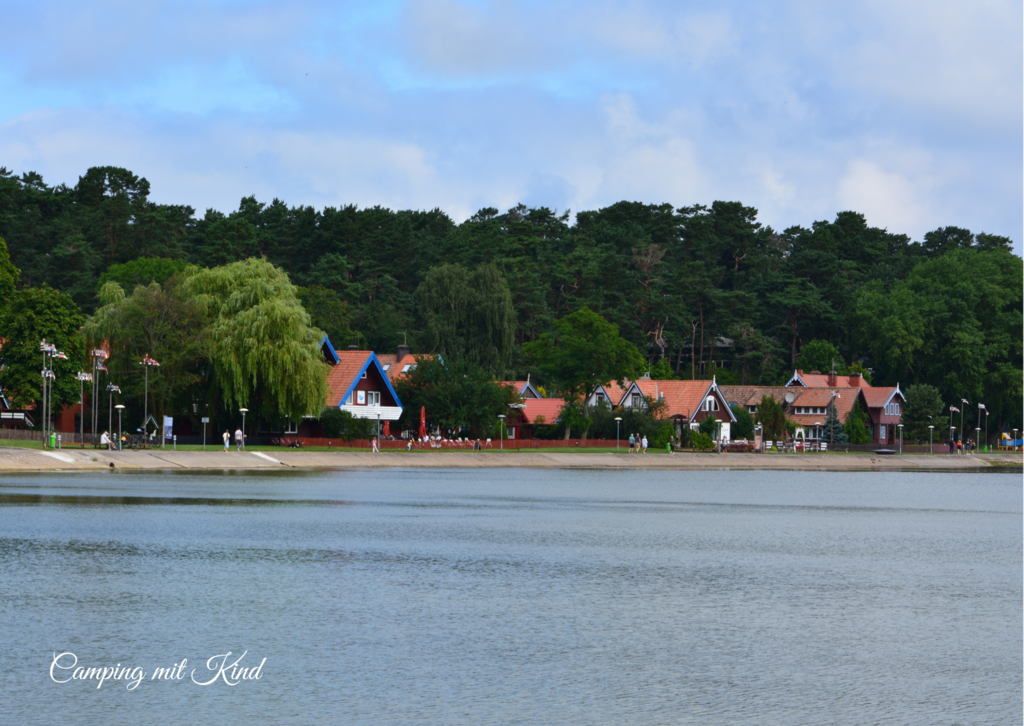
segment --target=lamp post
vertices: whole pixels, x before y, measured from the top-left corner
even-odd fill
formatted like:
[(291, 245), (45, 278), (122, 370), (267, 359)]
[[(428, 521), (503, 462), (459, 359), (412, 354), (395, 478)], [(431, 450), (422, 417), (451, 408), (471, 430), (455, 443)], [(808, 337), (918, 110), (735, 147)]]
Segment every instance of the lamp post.
[(987, 451), (988, 441), (988, 436), (987, 431), (988, 427), (987, 425), (988, 423), (989, 411), (986, 407), (985, 410), (985, 421), (986, 425), (985, 428), (986, 434), (985, 443), (986, 449)]
[(80, 432), (81, 442), (84, 447), (84, 423), (85, 419), (84, 396), (84, 382), (88, 381), (92, 382), (93, 378), (92, 374), (89, 373), (79, 372), (76, 377), (80, 382)]
[(1017, 434), (1018, 430), (1019, 429), (1015, 428), (1013, 429), (1014, 433), (1014, 450), (1018, 449), (1016, 443), (1017, 439)]
[(933, 454), (933, 433), (934, 425), (929, 425), (929, 440), (930, 454)]
[(618, 454), (620, 450), (620, 422), (622, 421), (622, 417), (615, 417), (617, 433), (616, 434), (616, 450)]
[(979, 443), (981, 426), (976, 426), (975, 450), (980, 453), (980, 445)]
[(112, 397), (114, 393), (120, 394), (120, 390), (118, 386), (111, 383), (105, 388), (108, 392), (108, 430), (112, 430), (112, 411), (113, 413)]
[(951, 447), (950, 454), (956, 454), (956, 427), (951, 427), (951, 437), (950, 439), (951, 443)]
[(381, 434), (380, 416), (380, 412), (378, 410), (377, 415), (377, 436), (378, 452), (380, 448)]
[(976, 445), (977, 451), (980, 453), (982, 449), (980, 438), (980, 432), (981, 414), (983, 410), (987, 410), (984, 404), (979, 402), (977, 407), (978, 411), (978, 416), (977, 420), (978, 428), (977, 426)]
[(122, 412), (125, 405), (119, 404), (115, 407), (118, 412), (119, 421), (118, 436), (118, 449), (119, 451), (123, 450), (122, 439)]
[(96, 428), (98, 428), (98, 423), (99, 409), (97, 405), (97, 401), (100, 393), (100, 385), (99, 372), (101, 371), (109, 373), (105, 365), (105, 362), (109, 355), (105, 350), (94, 348), (92, 352), (93, 362), (93, 384), (91, 397), (92, 411), (92, 415), (91, 419), (93, 443), (96, 444)]
[(960, 425), (961, 437), (962, 437), (964, 429), (964, 407), (969, 404), (968, 400), (962, 397), (961, 402), (965, 405), (960, 407), (961, 419), (961, 427)]
[(902, 453), (903, 435), (903, 431), (904, 425), (901, 423), (897, 425), (899, 432), (899, 450), (900, 456)]
[(500, 449), (503, 453), (503, 443), (504, 435), (503, 431), (504, 427), (504, 423), (506, 416), (502, 414), (498, 416), (499, 420), (499, 435)]
[(143, 435), (145, 436), (148, 425), (148, 371), (151, 366), (159, 366), (160, 364), (150, 357), (147, 352), (140, 364), (145, 366), (145, 389), (144, 412)]
[(243, 417), (242, 428), (241, 448), (243, 452), (245, 449), (245, 417), (248, 410), (247, 408), (240, 408), (239, 410), (242, 414)]

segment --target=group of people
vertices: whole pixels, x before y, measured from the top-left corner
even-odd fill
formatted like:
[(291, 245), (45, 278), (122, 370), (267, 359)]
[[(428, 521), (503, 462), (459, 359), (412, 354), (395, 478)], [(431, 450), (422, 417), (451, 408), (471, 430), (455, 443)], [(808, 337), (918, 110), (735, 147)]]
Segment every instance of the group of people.
[[(237, 428), (234, 437), (237, 451), (241, 451), (244, 440), (244, 435), (241, 429)], [(228, 430), (225, 430), (222, 435), (224, 446), (224, 452), (228, 451), (231, 440), (231, 435)]]
[(976, 445), (974, 441), (970, 439), (965, 443), (961, 440), (955, 440), (951, 437), (949, 441), (949, 450), (950, 454), (955, 454), (963, 455), (965, 451), (969, 454), (973, 454), (975, 451)]
[(648, 447), (648, 440), (646, 435), (634, 434), (631, 433), (629, 437), (629, 454), (638, 453), (646, 454)]

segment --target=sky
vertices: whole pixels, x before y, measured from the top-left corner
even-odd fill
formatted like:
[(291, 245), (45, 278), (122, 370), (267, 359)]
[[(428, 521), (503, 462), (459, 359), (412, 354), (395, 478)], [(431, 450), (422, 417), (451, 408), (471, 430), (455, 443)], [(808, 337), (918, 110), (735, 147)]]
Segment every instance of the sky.
[(841, 210), (861, 211), (870, 224), (918, 239), (929, 230), (950, 225), (1011, 237), (1020, 254), (1024, 219), (1024, 12), (1020, 0), (811, 2), (499, 1), (426, 0), (362, 2), (266, 1), (0, 0), (7, 32), (0, 48), (0, 164), (17, 173), (39, 171), (47, 183), (73, 185), (89, 166), (118, 165), (150, 180), (152, 201), (232, 211), (246, 195), (293, 205), (442, 209), (459, 222), (483, 207), (509, 208), (519, 203), (577, 212), (625, 200), (682, 206), (734, 200), (759, 209), (759, 220), (778, 230), (834, 218)]

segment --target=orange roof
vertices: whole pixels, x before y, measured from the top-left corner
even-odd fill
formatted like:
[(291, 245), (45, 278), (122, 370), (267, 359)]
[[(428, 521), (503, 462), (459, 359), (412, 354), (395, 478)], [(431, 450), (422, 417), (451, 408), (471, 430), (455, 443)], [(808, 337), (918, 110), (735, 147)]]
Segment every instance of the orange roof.
[(525, 423), (536, 423), (536, 419), (542, 415), (544, 419), (544, 423), (549, 424), (553, 424), (558, 420), (565, 405), (565, 400), (558, 398), (548, 398), (544, 399), (525, 399), (522, 411), (523, 418)]
[(663, 395), (666, 407), (663, 417), (683, 416), (690, 418), (698, 411), (705, 397), (712, 385), (712, 381), (702, 380), (668, 380), (666, 381), (656, 381), (636, 382), (656, 384), (651, 386), (652, 390), (650, 394), (641, 387), (645, 394), (656, 400)]
[[(429, 359), (433, 359), (434, 355), (418, 354), (406, 354), (400, 359), (394, 361), (386, 372), (389, 379), (393, 382), (409, 372), (405, 370), (406, 366), (412, 367), (416, 365), (419, 360)], [(394, 359), (398, 356), (388, 354), (389, 359)]]
[[(826, 413), (796, 413), (797, 410), (806, 408), (825, 409), (832, 403), (832, 391), (838, 394), (835, 400), (837, 414), (841, 421), (845, 422), (852, 410), (859, 395), (877, 389), (852, 387), (834, 388), (821, 387), (815, 388), (772, 386), (722, 386), (721, 390), (729, 403), (736, 403), (742, 406), (757, 406), (763, 396), (769, 396), (783, 404), (785, 414), (788, 419), (802, 426), (813, 425), (818, 422), (823, 422)], [(786, 394), (793, 398), (792, 404), (786, 401)]]
[(881, 408), (892, 398), (893, 394), (899, 392), (902, 399), (902, 392), (900, 392), (898, 386), (894, 387), (875, 387), (862, 390), (865, 400), (869, 408)]
[(336, 352), (340, 362), (329, 369), (327, 381), (329, 389), (326, 406), (335, 408), (341, 404), (342, 398), (354, 382), (355, 378), (371, 355), (371, 351), (359, 351), (341, 350)]
[[(801, 369), (797, 369), (796, 373), (806, 386), (810, 388), (830, 388), (829, 375), (814, 371), (806, 373)], [(859, 388), (872, 388), (863, 377), (859, 375), (837, 375), (834, 388), (846, 388), (850, 387)]]
[(622, 388), (616, 381), (612, 381), (608, 384), (603, 386), (603, 388), (608, 397), (612, 407), (618, 406), (622, 403), (622, 399), (625, 394), (626, 389), (630, 386), (631, 381), (624, 381), (626, 388)]

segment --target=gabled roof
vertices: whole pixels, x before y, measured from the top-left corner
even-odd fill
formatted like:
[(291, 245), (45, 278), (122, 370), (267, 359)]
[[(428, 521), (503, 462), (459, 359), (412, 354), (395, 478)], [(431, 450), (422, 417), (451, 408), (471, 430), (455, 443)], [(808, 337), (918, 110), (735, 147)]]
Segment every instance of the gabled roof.
[(521, 397), (529, 393), (531, 398), (543, 398), (529, 380), (524, 381), (502, 381), (498, 382), (498, 385), (504, 387), (512, 387)]
[(834, 386), (830, 386), (829, 375), (814, 371), (806, 373), (801, 369), (797, 369), (785, 386), (802, 386), (812, 388), (826, 388), (830, 387), (841, 388), (853, 387), (858, 388), (872, 388), (861, 375), (836, 375)]
[(832, 393), (836, 393), (835, 401), (837, 416), (845, 423), (859, 397), (874, 389), (867, 389), (855, 387), (831, 388), (824, 387), (812, 388), (773, 386), (723, 386), (722, 389), (731, 405), (735, 403), (745, 407), (758, 406), (763, 396), (769, 396), (783, 405), (786, 418), (802, 426), (808, 426), (823, 421), (826, 414), (816, 413), (812, 414), (795, 413), (800, 408), (827, 408), (833, 401)]
[(396, 392), (374, 353), (370, 351), (345, 351), (335, 351), (338, 362), (328, 373), (328, 384), (329, 390), (326, 406), (332, 407), (340, 406), (346, 399), (361, 379), (362, 375), (371, 365), (376, 367), (389, 392), (398, 406), (402, 406)]
[(386, 372), (388, 378), (393, 382), (405, 375), (417, 365), (420, 360), (429, 359), (433, 359), (434, 355), (422, 354), (410, 354), (405, 355), (399, 360), (396, 355), (391, 357), (397, 359), (390, 366)]
[(668, 417), (680, 416), (690, 420), (697, 413), (706, 397), (714, 392), (723, 404), (721, 408), (727, 413), (730, 421), (735, 422), (736, 417), (729, 407), (727, 399), (714, 380), (659, 380), (644, 379), (632, 382), (623, 395), (622, 404), (626, 406), (628, 396), (635, 392), (639, 392), (646, 397), (656, 401), (663, 399), (666, 407), (663, 416)]
[(329, 340), (328, 336), (325, 333), (321, 342), (321, 349), (327, 362), (332, 365), (337, 365), (339, 361), (336, 350)]
[(621, 387), (616, 381), (611, 381), (609, 384), (600, 386), (598, 390), (602, 390), (613, 408), (617, 406), (621, 405), (626, 390), (632, 382), (624, 381), (626, 388)]
[(905, 403), (905, 398), (898, 385), (894, 387), (875, 387), (862, 390), (865, 400), (869, 408), (884, 408), (897, 394)]
[(539, 416), (543, 416), (545, 424), (553, 424), (560, 418), (562, 410), (565, 405), (565, 401), (560, 398), (538, 398), (536, 399), (525, 399), (521, 410), (523, 417), (524, 423), (533, 424)]

